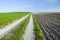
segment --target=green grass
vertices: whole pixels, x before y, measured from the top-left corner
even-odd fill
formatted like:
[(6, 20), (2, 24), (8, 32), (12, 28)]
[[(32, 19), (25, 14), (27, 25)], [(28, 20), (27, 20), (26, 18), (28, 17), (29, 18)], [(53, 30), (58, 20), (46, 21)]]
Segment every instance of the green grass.
[(44, 36), (43, 35), (42, 31), (38, 23), (35, 18), (33, 18), (34, 22), (34, 29), (36, 37), (35, 40), (45, 40)]
[(2, 25), (4, 26), (20, 18), (26, 15), (32, 13), (30, 12), (12, 12), (8, 13), (0, 13), (0, 27), (1, 29)]
[(3, 39), (0, 40), (25, 40), (23, 38), (25, 31), (26, 28), (30, 18), (30, 16), (26, 19), (24, 20), (26, 21), (24, 21), (13, 30), (8, 34), (7, 33), (7, 37), (6, 35)]

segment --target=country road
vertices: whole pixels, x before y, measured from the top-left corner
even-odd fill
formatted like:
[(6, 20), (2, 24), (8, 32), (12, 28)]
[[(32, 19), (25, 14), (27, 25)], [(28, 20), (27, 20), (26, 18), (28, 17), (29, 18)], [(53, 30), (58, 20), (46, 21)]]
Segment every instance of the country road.
[(29, 15), (27, 15), (14, 22), (10, 24), (5, 26), (4, 28), (0, 29), (0, 39), (4, 37), (6, 35), (13, 29), (18, 25), (20, 25), (20, 23), (24, 21)]
[(29, 23), (27, 26), (24, 37), (24, 40), (35, 40), (35, 36), (34, 29), (33, 19), (32, 15), (31, 15)]
[(60, 40), (60, 14), (55, 14), (43, 15), (39, 15), (37, 14), (35, 15), (36, 19), (41, 27), (44, 35), (46, 39), (47, 40)]

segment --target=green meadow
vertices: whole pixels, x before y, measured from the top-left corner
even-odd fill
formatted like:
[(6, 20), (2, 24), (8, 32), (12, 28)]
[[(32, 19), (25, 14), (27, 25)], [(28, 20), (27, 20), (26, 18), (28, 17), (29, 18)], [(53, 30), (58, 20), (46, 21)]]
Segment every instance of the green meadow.
[(4, 26), (13, 22), (23, 17), (28, 14), (30, 14), (30, 12), (12, 12), (8, 13), (0, 13), (0, 29), (3, 25)]

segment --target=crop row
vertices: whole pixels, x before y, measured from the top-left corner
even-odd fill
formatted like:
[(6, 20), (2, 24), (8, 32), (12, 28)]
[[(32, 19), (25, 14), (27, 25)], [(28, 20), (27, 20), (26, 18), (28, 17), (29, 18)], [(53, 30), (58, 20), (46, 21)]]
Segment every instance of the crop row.
[(60, 30), (60, 24), (59, 26), (60, 22), (60, 20), (59, 22), (60, 18), (59, 14), (57, 15), (58, 14), (53, 14), (49, 15), (51, 14), (47, 15), (39, 15), (37, 14), (35, 15), (38, 22), (41, 26), (43, 32), (46, 39), (47, 40), (59, 40), (60, 38), (60, 32), (59, 28)]

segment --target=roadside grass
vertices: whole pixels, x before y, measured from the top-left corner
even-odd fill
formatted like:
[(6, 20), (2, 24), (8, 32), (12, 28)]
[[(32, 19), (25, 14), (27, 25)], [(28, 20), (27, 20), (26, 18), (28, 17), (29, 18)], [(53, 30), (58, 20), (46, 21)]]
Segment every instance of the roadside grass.
[(45, 40), (44, 35), (43, 37), (43, 33), (36, 19), (33, 17), (34, 22), (34, 26), (35, 36), (36, 34), (35, 40)]
[(18, 19), (19, 19), (24, 16), (31, 13), (32, 12), (13, 12), (9, 13), (0, 13), (0, 28), (1, 28), (6, 25)]
[(30, 18), (30, 16), (26, 19), (19, 25), (13, 30), (3, 38), (0, 40), (25, 40), (23, 38), (25, 31), (26, 28)]

